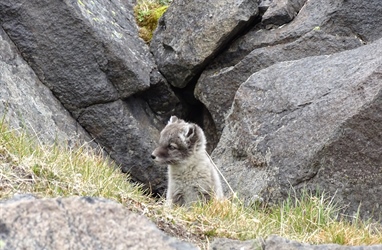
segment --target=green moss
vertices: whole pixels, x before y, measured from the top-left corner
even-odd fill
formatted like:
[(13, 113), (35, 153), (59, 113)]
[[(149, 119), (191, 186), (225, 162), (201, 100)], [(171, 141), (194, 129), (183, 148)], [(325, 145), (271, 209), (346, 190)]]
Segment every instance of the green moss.
[(158, 21), (163, 14), (164, 14), (168, 7), (168, 1), (147, 1), (143, 0), (138, 2), (134, 9), (135, 16), (139, 27), (139, 36), (147, 42), (150, 42), (152, 38), (153, 33), (157, 27)]
[(168, 8), (168, 6), (164, 6), (160, 7), (156, 9), (155, 8), (152, 12), (152, 16), (154, 20), (158, 21), (159, 19), (165, 12)]

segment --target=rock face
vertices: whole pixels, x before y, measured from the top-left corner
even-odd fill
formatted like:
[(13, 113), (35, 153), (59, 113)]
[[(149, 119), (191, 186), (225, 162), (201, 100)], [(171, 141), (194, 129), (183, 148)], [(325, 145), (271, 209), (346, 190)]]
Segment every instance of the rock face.
[(159, 188), (163, 190), (165, 188), (166, 168), (154, 166), (147, 154), (146, 150), (155, 147), (155, 141), (152, 140), (157, 136), (158, 132), (151, 124), (150, 119), (146, 116), (142, 106), (143, 102), (140, 103), (136, 100), (123, 101), (119, 100), (114, 102), (103, 104), (93, 105), (83, 111), (78, 120), (87, 131), (92, 131), (92, 134), (116, 162), (120, 162), (124, 163), (121, 167), (124, 172), (129, 172), (132, 176), (134, 180), (150, 185), (154, 188), (154, 193)]
[[(370, 24), (377, 23), (382, 14), (382, 3), (378, 1), (372, 1), (365, 5), (356, 0), (344, 1), (319, 0), (317, 1), (307, 1), (303, 7), (301, 1), (274, 1), (262, 17), (262, 22), (245, 35), (239, 38), (225, 51), (217, 56), (203, 72), (198, 81), (195, 91), (196, 97), (205, 105), (212, 115), (217, 129), (221, 132), (224, 126), (224, 119), (231, 105), (237, 89), (250, 75), (277, 62), (295, 60), (306, 57), (318, 55), (330, 54), (358, 47), (364, 43), (374, 41), (381, 36), (381, 27)], [(263, 26), (269, 24), (271, 19), (273, 24), (284, 24), (275, 10), (279, 5), (290, 6), (286, 9), (301, 7), (297, 16), (290, 22), (281, 27), (268, 30)]]
[(262, 24), (267, 25), (282, 25), (289, 22), (293, 20), (302, 7), (306, 0), (280, 0), (278, 1), (272, 1), (272, 2), (267, 9), (267, 10), (262, 17)]
[[(55, 2), (40, 0), (31, 2), (7, 0), (0, 3), (0, 20), (2, 26), (38, 77), (52, 92), (64, 106), (111, 156), (121, 166), (122, 170), (131, 174), (133, 180), (142, 182), (154, 192), (163, 192), (165, 187), (166, 167), (157, 166), (148, 158), (154, 146), (159, 134), (158, 130), (163, 126), (162, 122), (179, 109), (180, 102), (158, 71), (148, 48), (138, 36), (137, 29), (132, 12), (132, 6), (125, 1), (114, 0), (110, 1), (61, 1)], [(149, 102), (147, 97), (150, 86), (154, 87), (159, 86), (167, 99), (167, 103), (161, 103), (154, 98)]]
[(377, 250), (382, 248), (382, 245), (362, 246), (343, 246), (335, 244), (331, 244), (313, 245), (301, 243), (296, 241), (292, 241), (275, 235), (271, 235), (265, 240), (261, 239), (257, 239), (245, 241), (240, 241), (221, 238), (215, 239), (212, 243), (209, 249), (216, 250), (230, 250), (234, 249), (249, 250), (258, 250), (262, 249), (267, 250)]
[[(2, 1), (2, 26), (20, 50), (23, 56), (41, 79), (70, 111), (77, 111), (81, 108), (85, 108), (95, 103), (103, 103), (114, 101), (119, 98), (126, 98), (138, 91), (147, 89), (150, 85), (150, 73), (153, 66), (148, 63), (147, 53), (138, 41), (132, 21), (127, 23), (126, 19), (134, 20), (132, 16), (125, 16), (123, 10), (126, 6), (117, 1), (94, 1), (87, 4), (76, 1), (54, 2), (40, 0), (35, 2), (13, 1)], [(114, 21), (114, 25), (109, 24)], [(139, 67), (134, 67), (136, 63)]]
[(356, 38), (338, 37), (331, 35), (319, 30), (313, 30), (294, 41), (286, 44), (275, 45), (268, 47), (262, 47), (254, 50), (234, 66), (225, 67), (221, 69), (217, 69), (213, 67), (206, 69), (201, 76), (195, 90), (195, 94), (206, 106), (209, 110), (212, 116), (218, 131), (220, 132), (224, 129), (225, 118), (234, 98), (236, 92), (240, 85), (252, 74), (260, 70), (268, 67), (278, 62), (285, 61), (294, 60), (310, 56), (335, 53), (341, 51), (358, 47), (362, 44)]
[(256, 239), (244, 241), (235, 240), (224, 238), (216, 238), (211, 244), (209, 249), (214, 250), (231, 250), (235, 249), (246, 250), (254, 250), (267, 249), (264, 247), (266, 247), (262, 239)]
[(151, 50), (154, 56), (160, 71), (171, 84), (176, 87), (181, 88), (185, 87), (195, 76), (197, 76), (210, 60), (240, 32), (249, 24), (254, 21), (258, 13), (258, 8), (257, 1), (249, 0), (214, 0), (208, 1), (198, 0), (194, 1), (180, 0), (173, 2), (160, 21), (156, 32), (151, 43)]
[(253, 74), (238, 90), (219, 144), (215, 150), (213, 156), (235, 191), (249, 200), (259, 194), (267, 201), (273, 201), (285, 196), (291, 187), (325, 190), (330, 192), (342, 204), (349, 204), (348, 213), (355, 213), (361, 203), (363, 215), (379, 217), (382, 213), (380, 196), (382, 187), (374, 184), (382, 182), (381, 166), (382, 158), (382, 74), (382, 39), (371, 44), (355, 49), (327, 56), (320, 56), (279, 63)]
[(382, 245), (362, 246), (343, 246), (335, 244), (310, 245), (294, 241), (289, 240), (275, 235), (271, 235), (273, 236), (270, 236), (266, 239), (265, 244), (266, 245), (265, 249), (270, 250), (377, 250), (382, 248)]
[(192, 245), (167, 236), (146, 218), (130, 212), (120, 204), (107, 200), (88, 197), (75, 197), (71, 198), (44, 199), (40, 200), (29, 198), (10, 200), (0, 202), (0, 241), (4, 250), (13, 249), (134, 249), (198, 249)]
[(91, 141), (91, 137), (87, 133), (77, 122), (54, 96), (46, 86), (42, 84), (34, 72), (18, 53), (17, 49), (2, 28), (0, 30), (0, 113), (5, 122), (13, 129), (24, 128), (31, 134), (37, 136), (41, 142), (52, 143), (57, 141), (67, 143), (70, 145), (77, 143), (78, 141), (87, 142)]

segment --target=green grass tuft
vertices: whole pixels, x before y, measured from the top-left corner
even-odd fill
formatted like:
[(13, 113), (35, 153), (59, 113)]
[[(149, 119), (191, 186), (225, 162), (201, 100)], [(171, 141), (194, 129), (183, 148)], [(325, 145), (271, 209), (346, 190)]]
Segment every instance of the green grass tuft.
[(154, 32), (157, 27), (159, 18), (164, 14), (168, 7), (171, 2), (170, 0), (138, 0), (134, 8), (134, 12), (137, 23), (139, 27), (139, 35), (142, 39), (148, 43), (151, 41)]
[(131, 199), (140, 202), (149, 199), (143, 195), (142, 188), (137, 185), (133, 185), (128, 181), (128, 177), (120, 172), (119, 168), (109, 160), (101, 156), (101, 151), (92, 150), (85, 145), (75, 148), (71, 148), (55, 144), (49, 146), (39, 144), (38, 140), (29, 137), (23, 132), (16, 130), (10, 130), (4, 124), (0, 124), (0, 198), (10, 197), (16, 193), (32, 193), (40, 197), (74, 196), (72, 195), (85, 196), (96, 196), (103, 197), (121, 202)]

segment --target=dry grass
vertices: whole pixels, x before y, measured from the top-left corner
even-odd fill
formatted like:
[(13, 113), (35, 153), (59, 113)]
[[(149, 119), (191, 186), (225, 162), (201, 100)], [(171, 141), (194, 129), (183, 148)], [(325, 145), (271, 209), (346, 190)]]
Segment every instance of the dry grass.
[(26, 135), (22, 132), (18, 130), (10, 130), (0, 123), (0, 198), (6, 198), (18, 193), (32, 193), (39, 197), (78, 196), (89, 196), (106, 197), (121, 203), (125, 203), (128, 201), (139, 201), (146, 202), (149, 198), (144, 196), (140, 186), (133, 185), (127, 181), (128, 177), (120, 172), (119, 168), (115, 167), (111, 161), (102, 157), (100, 151), (92, 150), (85, 145), (75, 148), (71, 148), (55, 145), (48, 146), (39, 144), (38, 141)]
[(122, 204), (132, 211), (145, 215), (157, 224), (159, 228), (173, 236), (199, 245), (202, 249), (207, 248), (210, 241), (215, 237), (225, 237), (233, 239), (245, 240), (261, 237), (265, 238), (271, 234), (276, 234), (290, 239), (314, 244), (327, 243), (334, 243), (348, 245), (359, 245), (382, 244), (382, 238), (381, 225), (361, 221), (356, 218), (344, 219), (330, 197), (321, 194), (317, 196), (305, 194), (298, 199), (290, 198), (277, 206), (264, 208), (257, 206), (249, 207), (244, 205), (239, 199), (219, 201), (212, 201), (207, 204), (197, 204), (190, 209), (180, 208), (169, 209), (163, 206), (163, 201), (154, 199), (145, 195), (141, 187), (130, 183), (127, 176), (121, 173), (111, 161), (102, 157), (100, 153), (92, 150), (85, 146), (74, 148), (69, 148), (56, 145), (46, 146), (39, 144), (37, 140), (30, 137), (21, 131), (10, 130), (4, 124), (0, 124), (0, 198), (4, 199), (18, 193), (30, 193), (40, 197), (85, 196), (96, 196), (114, 200)]

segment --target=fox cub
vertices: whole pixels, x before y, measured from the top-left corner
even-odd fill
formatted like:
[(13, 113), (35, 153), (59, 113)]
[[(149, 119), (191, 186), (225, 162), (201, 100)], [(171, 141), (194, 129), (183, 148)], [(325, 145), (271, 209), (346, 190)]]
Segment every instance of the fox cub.
[(168, 187), (166, 197), (166, 204), (170, 205), (175, 204), (182, 206), (189, 206), (193, 203), (199, 201), (206, 201), (211, 199), (211, 195), (217, 198), (223, 198), (223, 194), (221, 182), (218, 173), (212, 163), (206, 151), (206, 139), (203, 130), (197, 125), (192, 123), (188, 123), (181, 119), (179, 119), (175, 116), (172, 116), (165, 128), (161, 131), (160, 135), (159, 146), (153, 152), (151, 157), (158, 163), (168, 165)]

